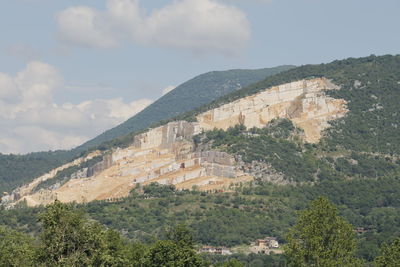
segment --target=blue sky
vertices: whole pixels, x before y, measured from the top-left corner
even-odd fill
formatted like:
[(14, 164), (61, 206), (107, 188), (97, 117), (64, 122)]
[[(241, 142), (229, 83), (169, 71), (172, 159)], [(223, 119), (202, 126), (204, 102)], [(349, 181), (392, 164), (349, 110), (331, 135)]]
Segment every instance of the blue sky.
[(341, 58), (399, 53), (400, 1), (396, 0), (213, 0), (73, 0), (65, 1), (43, 0), (2, 0), (0, 11), (0, 122), (3, 131), (0, 135), (0, 153), (16, 153), (73, 147), (122, 122), (162, 95), (163, 90), (177, 85), (197, 75), (208, 71), (238, 68), (260, 68), (288, 64), (296, 65), (327, 62)]

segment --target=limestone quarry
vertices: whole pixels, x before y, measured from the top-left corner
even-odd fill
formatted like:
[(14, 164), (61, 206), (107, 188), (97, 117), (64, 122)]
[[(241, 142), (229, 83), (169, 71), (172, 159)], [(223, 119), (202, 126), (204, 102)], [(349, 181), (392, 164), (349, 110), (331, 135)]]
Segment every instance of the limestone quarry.
[(256, 94), (248, 96), (198, 115), (197, 122), (176, 121), (150, 130), (135, 137), (130, 147), (122, 149), (115, 149), (103, 155), (103, 161), (91, 167), (74, 174), (68, 181), (55, 187), (34, 191), (35, 187), (44, 180), (52, 179), (58, 171), (100, 155), (98, 151), (53, 170), (49, 173), (38, 178), (29, 184), (19, 188), (2, 198), (2, 202), (12, 205), (20, 201), (24, 201), (31, 206), (50, 203), (57, 199), (63, 202), (87, 202), (95, 200), (114, 199), (127, 196), (131, 190), (139, 184), (144, 185), (154, 182), (161, 184), (175, 185), (177, 189), (191, 189), (195, 186), (201, 190), (229, 190), (229, 186), (250, 181), (254, 178), (240, 166), (239, 161), (235, 156), (220, 151), (200, 151), (196, 149), (192, 140), (193, 136), (202, 132), (216, 128), (225, 129), (238, 124), (243, 124), (247, 127), (264, 127), (270, 120), (278, 118), (288, 118), (297, 126), (304, 130), (304, 137), (307, 142), (318, 142), (322, 135), (322, 131), (329, 126), (329, 121), (344, 116), (347, 111), (345, 101), (327, 96), (324, 91), (339, 88), (324, 77), (298, 81), (270, 88)]
[(302, 80), (273, 87), (259, 93), (245, 97), (217, 108), (208, 111), (198, 116), (197, 119), (202, 130), (211, 130), (215, 128), (226, 129), (235, 125), (242, 123), (248, 128), (257, 127), (264, 127), (270, 120), (278, 118), (286, 118), (291, 120), (298, 127), (304, 130), (306, 141), (313, 143), (318, 142), (321, 137), (321, 132), (329, 126), (328, 121), (342, 117), (347, 112), (345, 100), (339, 99), (335, 99), (327, 96), (324, 91), (340, 89), (326, 78), (317, 78), (316, 79)]

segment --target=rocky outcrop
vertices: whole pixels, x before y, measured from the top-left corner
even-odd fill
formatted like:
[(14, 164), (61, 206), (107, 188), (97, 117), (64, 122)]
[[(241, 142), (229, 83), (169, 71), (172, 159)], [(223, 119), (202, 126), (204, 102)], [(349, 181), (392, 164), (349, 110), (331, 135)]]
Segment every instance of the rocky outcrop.
[(244, 124), (247, 128), (258, 127), (263, 127), (270, 121), (277, 118), (286, 118), (292, 120), (294, 124), (304, 130), (306, 141), (314, 143), (318, 141), (321, 137), (321, 132), (329, 126), (328, 121), (339, 118), (345, 115), (347, 111), (345, 101), (341, 99), (335, 99), (326, 95), (325, 90), (337, 90), (338, 87), (325, 78), (315, 78), (317, 79), (303, 80), (277, 86), (271, 88), (251, 96), (245, 97), (206, 112), (197, 116), (200, 128), (204, 130), (211, 130), (215, 128), (224, 129), (240, 124)]
[(325, 94), (325, 90), (335, 90), (339, 88), (323, 77), (309, 80), (303, 80), (270, 88), (258, 93), (221, 106), (198, 115), (197, 122), (175, 121), (147, 131), (134, 137), (133, 143), (129, 148), (112, 150), (98, 163), (93, 166), (75, 173), (68, 182), (57, 187), (32, 193), (32, 189), (40, 182), (53, 177), (59, 170), (76, 165), (97, 155), (97, 153), (58, 168), (10, 194), (3, 197), (9, 201), (15, 201), (17, 196), (31, 205), (47, 204), (57, 199), (64, 202), (83, 202), (124, 197), (128, 195), (131, 189), (140, 184), (144, 185), (153, 182), (164, 184), (173, 184), (179, 189), (190, 189), (195, 186), (202, 190), (225, 190), (236, 183), (247, 182), (254, 178), (279, 184), (286, 183), (281, 174), (277, 173), (266, 163), (257, 163), (247, 164), (227, 153), (209, 150), (203, 151), (196, 151), (193, 141), (193, 136), (204, 131), (216, 128), (225, 129), (242, 123), (247, 127), (263, 127), (270, 121), (277, 118), (286, 118), (292, 120), (294, 124), (303, 129), (306, 141), (311, 142), (317, 142), (321, 137), (323, 130), (329, 126), (328, 121), (344, 116), (347, 111), (345, 100), (331, 98)]
[(192, 136), (198, 133), (202, 130), (200, 129), (198, 123), (192, 123), (184, 121), (177, 121), (171, 122), (163, 126), (158, 127), (150, 130), (142, 134), (135, 136), (134, 141), (134, 147), (144, 149), (152, 148), (156, 147), (167, 148), (171, 148), (176, 142), (186, 140), (191, 140)]
[(113, 162), (112, 155), (106, 155), (104, 156), (102, 161), (95, 164), (95, 165), (88, 168), (87, 169), (87, 173), (86, 177), (90, 177), (95, 175), (106, 169), (110, 168), (113, 164)]

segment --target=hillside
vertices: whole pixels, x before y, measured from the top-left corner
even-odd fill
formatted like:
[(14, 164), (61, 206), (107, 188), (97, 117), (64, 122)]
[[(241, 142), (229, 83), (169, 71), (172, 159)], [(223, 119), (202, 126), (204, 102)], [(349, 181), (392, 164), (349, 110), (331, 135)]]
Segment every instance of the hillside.
[[(124, 197), (138, 184), (156, 182), (164, 184), (172, 184), (189, 189), (194, 186), (199, 186), (205, 190), (222, 188), (260, 176), (269, 181), (274, 180), (284, 183), (341, 179), (356, 177), (375, 178), (392, 176), (400, 174), (398, 151), (399, 147), (396, 128), (400, 121), (395, 110), (399, 99), (398, 80), (399, 56), (372, 57), (339, 61), (328, 64), (304, 66), (275, 75), (247, 88), (238, 90), (212, 103), (189, 112), (179, 118), (188, 118), (188, 122), (176, 121), (154, 128), (135, 136), (128, 135), (121, 148), (117, 143), (103, 151), (103, 159), (94, 166), (67, 166), (66, 173), (47, 175), (46, 182), (40, 177), (26, 188), (19, 188), (9, 196), (7, 201), (23, 199), (30, 205), (46, 204), (57, 198), (67, 202), (71, 201), (82, 202)], [(290, 129), (283, 137), (269, 130), (277, 119), (286, 119), (289, 123), (278, 123), (278, 133)], [(254, 164), (266, 171), (266, 175), (252, 171)], [(240, 123), (244, 128), (230, 130)], [(379, 132), (385, 124), (385, 132)], [(218, 154), (220, 150), (229, 154)]]
[(211, 102), (225, 95), (246, 87), (263, 79), (274, 74), (294, 68), (294, 66), (280, 66), (273, 68), (268, 68), (253, 70), (241, 70), (215, 71), (202, 74), (180, 85), (125, 122), (105, 132), (93, 139), (78, 147), (77, 150), (85, 150), (105, 142), (130, 133), (140, 131), (160, 121), (167, 120)]
[(341, 214), (358, 229), (358, 255), (369, 261), (377, 255), (379, 246), (400, 234), (400, 203), (397, 196), (400, 191), (400, 142), (398, 131), (400, 120), (398, 105), (400, 98), (400, 56), (371, 56), (365, 58), (340, 60), (327, 64), (302, 66), (270, 77), (254, 85), (236, 91), (180, 117), (189, 121), (173, 121), (135, 135), (124, 147), (102, 152), (102, 159), (89, 166), (79, 164), (65, 169), (64, 175), (37, 182), (46, 184), (24, 196), (27, 202), (19, 201), (15, 210), (1, 211), (2, 223), (32, 232), (36, 231), (37, 225), (28, 214), (35, 214), (40, 207), (32, 209), (24, 206), (50, 203), (56, 197), (66, 202), (70, 201), (83, 202), (82, 207), (96, 220), (109, 227), (117, 229), (133, 240), (147, 241), (162, 234), (166, 226), (184, 222), (193, 229), (197, 242), (203, 244), (233, 246), (244, 245), (257, 238), (273, 235), (284, 243), (288, 228), (293, 225), (298, 210), (303, 209), (309, 201), (323, 194), (338, 206)]
[[(126, 147), (112, 148), (103, 152), (103, 160), (92, 167), (67, 166), (64, 168), (72, 168), (76, 171), (57, 179), (55, 171), (47, 176), (37, 178), (31, 183), (14, 191), (5, 201), (25, 201), (31, 206), (50, 203), (55, 199), (65, 202), (83, 202), (119, 198), (128, 196), (130, 190), (140, 184), (144, 185), (154, 182), (165, 184), (174, 185), (182, 189), (191, 189), (194, 185), (204, 190), (226, 189), (235, 184), (251, 181), (254, 175), (250, 170), (245, 170), (246, 166), (242, 164), (241, 160), (226, 153), (221, 153), (212, 149), (199, 149), (193, 141), (193, 137), (213, 129), (227, 130), (241, 123), (243, 127), (264, 128), (267, 123), (279, 118), (288, 120), (304, 131), (304, 141), (316, 143), (321, 137), (321, 131), (328, 127), (327, 122), (344, 116), (347, 111), (345, 101), (327, 96), (325, 93), (339, 88), (324, 78), (316, 78), (307, 80), (301, 80), (266, 89), (252, 96), (243, 98), (223, 106), (198, 115), (195, 122), (176, 121), (151, 129), (135, 136)], [(246, 140), (237, 140), (239, 147)], [(82, 157), (81, 162), (90, 160)]]
[(293, 68), (295, 66), (279, 66), (281, 67), (250, 70), (240, 70), (214, 71), (200, 75), (184, 83), (165, 95), (141, 112), (120, 125), (106, 132), (78, 147), (68, 151), (37, 152), (24, 155), (5, 155), (0, 153), (0, 192), (9, 191), (65, 163), (83, 154), (88, 150), (101, 144), (102, 143), (133, 132), (140, 131), (159, 121), (169, 119), (175, 116), (212, 101), (224, 95), (253, 83), (261, 80), (268, 76)]

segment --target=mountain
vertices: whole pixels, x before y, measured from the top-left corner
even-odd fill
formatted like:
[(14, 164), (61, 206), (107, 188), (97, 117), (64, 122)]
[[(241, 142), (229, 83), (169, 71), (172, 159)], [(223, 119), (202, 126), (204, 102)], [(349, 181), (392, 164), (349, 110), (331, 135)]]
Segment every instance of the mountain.
[(78, 147), (68, 151), (35, 152), (24, 155), (5, 155), (0, 153), (0, 192), (9, 191), (57, 167), (70, 161), (89, 150), (103, 143), (124, 135), (143, 130), (153, 124), (173, 117), (212, 101), (226, 94), (263, 79), (268, 76), (293, 68), (295, 66), (281, 66), (274, 68), (268, 68), (252, 70), (240, 70), (214, 71), (200, 75), (180, 85), (172, 91), (162, 97), (142, 111), (115, 128), (109, 130), (95, 138)]
[[(303, 66), (269, 77), (258, 83), (231, 93), (211, 103), (189, 112), (179, 118), (190, 119), (169, 122), (124, 140), (124, 146), (109, 147), (103, 151), (94, 152), (99, 160), (90, 165), (86, 163), (94, 158), (90, 154), (59, 168), (50, 175), (40, 177), (12, 194), (11, 199), (25, 199), (29, 205), (47, 204), (57, 198), (66, 202), (74, 201), (81, 202), (126, 197), (136, 185), (152, 183), (171, 184), (183, 189), (190, 189), (195, 186), (204, 190), (226, 189), (234, 184), (259, 179), (280, 183), (313, 182), (325, 180), (348, 179), (354, 176), (367, 178), (392, 176), (400, 173), (398, 157), (400, 146), (397, 134), (398, 116), (394, 116), (399, 95), (397, 78), (399, 58), (390, 56), (384, 57), (371, 57), (361, 59), (349, 59), (328, 64)], [(385, 132), (379, 132), (385, 124)], [(81, 186), (87, 187), (82, 191)]]
[(85, 150), (105, 142), (127, 134), (143, 130), (156, 123), (173, 118), (183, 113), (197, 108), (203, 105), (211, 102), (225, 95), (250, 85), (264, 79), (269, 76), (294, 68), (294, 66), (286, 65), (273, 68), (268, 68), (253, 70), (240, 69), (224, 71), (214, 71), (202, 74), (180, 85), (170, 92), (165, 95), (125, 122), (107, 131), (102, 134), (78, 147), (77, 150)]
[(187, 223), (194, 232), (196, 242), (209, 245), (246, 248), (251, 241), (267, 236), (276, 237), (279, 243), (285, 243), (288, 230), (295, 221), (299, 210), (304, 209), (312, 199), (324, 195), (337, 205), (340, 214), (354, 226), (358, 241), (358, 256), (371, 262), (376, 256), (382, 243), (387, 242), (400, 235), (400, 142), (398, 131), (400, 120), (398, 105), (400, 98), (400, 55), (344, 59), (327, 64), (301, 66), (269, 77), (257, 83), (233, 92), (183, 115), (177, 120), (164, 123), (130, 137), (123, 147), (115, 146), (103, 151), (97, 150), (63, 166), (6, 196), (2, 201), (12, 205), (17, 200), (16, 209), (0, 211), (0, 223), (35, 233), (37, 226), (34, 215), (43, 207), (27, 208), (24, 203), (34, 206), (50, 203), (56, 198), (66, 202), (73, 201), (84, 203), (81, 207), (94, 219), (111, 228), (117, 229), (133, 240), (147, 241), (162, 235), (165, 228), (178, 223)]
[[(304, 141), (316, 143), (321, 137), (321, 131), (328, 127), (325, 122), (345, 116), (347, 111), (344, 100), (327, 96), (325, 91), (339, 89), (326, 78), (315, 78), (297, 81), (266, 89), (261, 92), (251, 96), (243, 98), (200, 114), (196, 116), (196, 121), (191, 122), (183, 121), (174, 121), (149, 130), (135, 136), (127, 147), (118, 147), (103, 152), (103, 160), (93, 165), (79, 166), (84, 162), (88, 162), (93, 156), (89, 155), (80, 159), (76, 164), (65, 166), (49, 175), (40, 177), (24, 187), (20, 188), (12, 194), (11, 199), (25, 199), (28, 205), (35, 205), (51, 203), (55, 199), (66, 202), (85, 202), (126, 197), (133, 188), (139, 184), (148, 184), (154, 182), (162, 184), (174, 184), (177, 188), (190, 189), (195, 186), (203, 190), (225, 189), (232, 184), (251, 181), (254, 177), (253, 172), (248, 169), (242, 161), (227, 153), (205, 148), (200, 150), (194, 142), (193, 138), (214, 129), (226, 130), (241, 124), (244, 129), (253, 127), (263, 128), (270, 122), (276, 119), (288, 119), (289, 126), (291, 122), (304, 131)], [(237, 139), (231, 146), (236, 145), (241, 146), (246, 140)], [(56, 172), (64, 172), (69, 169), (73, 171), (60, 176)], [(241, 131), (235, 131), (237, 136)]]
[(9, 204), (22, 199), (16, 209), (0, 211), (0, 223), (35, 233), (37, 226), (34, 215), (43, 207), (27, 208), (24, 203), (31, 205), (45, 204), (57, 199), (84, 203), (81, 207), (94, 219), (111, 228), (117, 229), (133, 240), (149, 241), (155, 236), (161, 237), (166, 227), (180, 223), (187, 223), (193, 231), (196, 242), (206, 245), (224, 246), (246, 248), (251, 241), (267, 236), (276, 237), (279, 243), (285, 243), (288, 230), (294, 223), (299, 210), (304, 209), (312, 199), (324, 195), (337, 205), (341, 215), (352, 224), (357, 233), (359, 257), (371, 262), (378, 254), (380, 245), (400, 235), (400, 149), (398, 104), (400, 100), (400, 55), (344, 59), (327, 64), (301, 66), (269, 77), (257, 83), (233, 92), (217, 100), (186, 113), (176, 119), (129, 137), (123, 147), (111, 147), (103, 151), (98, 150), (64, 166), (3, 198)]

